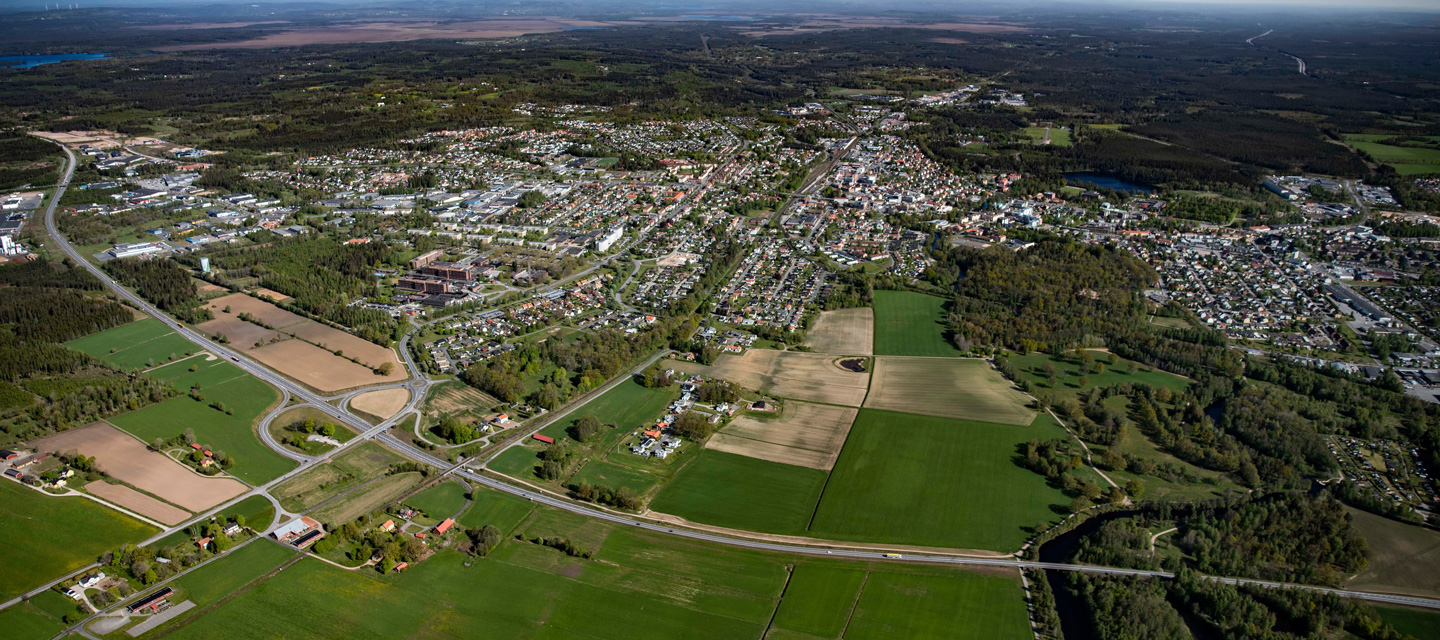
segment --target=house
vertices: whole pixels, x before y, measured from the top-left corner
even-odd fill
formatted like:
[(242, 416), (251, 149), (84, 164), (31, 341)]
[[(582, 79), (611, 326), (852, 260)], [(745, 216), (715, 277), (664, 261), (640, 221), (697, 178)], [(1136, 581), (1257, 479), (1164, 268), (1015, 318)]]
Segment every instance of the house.
[(455, 522), (452, 518), (447, 518), (434, 528), (435, 533), (438, 535), (442, 535), (452, 528)]
[(402, 571), (408, 567), (408, 562), (402, 561), (395, 566), (393, 570), (394, 572), (398, 572)]
[(131, 613), (147, 609), (154, 611), (158, 611), (166, 602), (169, 596), (173, 594), (173, 589), (169, 587), (165, 587), (127, 606), (127, 611)]
[(240, 533), (241, 529), (240, 525), (233, 523), (230, 523), (222, 529), (223, 534), (227, 536), (233, 536)]
[(287, 523), (276, 529), (272, 534), (276, 540), (283, 542), (290, 542), (321, 529), (321, 524), (311, 518), (302, 516)]
[(12, 461), (20, 457), (20, 453), (6, 449), (0, 449), (0, 461)]
[(106, 577), (105, 572), (97, 572), (83, 576), (78, 582), (78, 585), (82, 588), (88, 589), (97, 587)]
[(207, 536), (201, 538), (195, 542), (196, 546), (201, 549), (206, 549), (210, 545), (213, 540), (212, 537)]
[(548, 444), (554, 444), (555, 440), (551, 437), (537, 433), (532, 435), (532, 439)]
[(388, 520), (379, 527), (381, 531), (388, 532), (393, 532), (396, 527), (395, 523), (392, 518), (392, 520)]

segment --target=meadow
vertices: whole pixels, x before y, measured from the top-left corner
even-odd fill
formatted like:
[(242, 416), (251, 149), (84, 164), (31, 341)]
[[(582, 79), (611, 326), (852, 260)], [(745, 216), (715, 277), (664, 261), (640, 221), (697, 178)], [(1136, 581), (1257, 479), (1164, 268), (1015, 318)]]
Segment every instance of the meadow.
[(480, 527), (486, 525), (496, 526), (504, 535), (515, 529), (533, 510), (533, 504), (523, 499), (501, 492), (484, 488), (477, 488), (471, 494), (472, 504), (457, 520), (458, 525), (467, 528)]
[(418, 485), (423, 479), (419, 472), (407, 472), (391, 475), (383, 476), (315, 509), (310, 516), (332, 528), (354, 520), (366, 514), (384, 507), (407, 493)]
[(925, 356), (957, 356), (961, 353), (945, 337), (945, 300), (935, 296), (906, 291), (892, 291), (876, 290), (874, 294), (874, 354), (880, 355)]
[(7, 542), (0, 549), (0, 601), (7, 600), (94, 562), (100, 553), (127, 543), (136, 543), (156, 533), (157, 529), (86, 498), (48, 496), (10, 481), (0, 482), (0, 538)]
[[(216, 450), (223, 451), (235, 461), (228, 473), (250, 484), (262, 484), (292, 469), (295, 463), (266, 448), (255, 432), (255, 422), (278, 401), (278, 395), (269, 385), (221, 359), (208, 360), (194, 358), (155, 369), (150, 375), (166, 380), (178, 390), (187, 390), (198, 385), (202, 400), (197, 400), (187, 394), (114, 417), (110, 422), (148, 443), (156, 438), (170, 439), (180, 435), (187, 429), (192, 429), (198, 442)], [(222, 402), (228, 413), (211, 406)]]
[[(0, 611), (0, 629), (4, 629), (9, 640), (48, 640), (63, 631), (66, 626), (60, 617), (54, 615), (35, 605), (32, 600), (14, 605)], [(76, 609), (72, 605), (71, 612)]]
[[(1399, 175), (1414, 175), (1432, 173), (1440, 173), (1440, 148), (1424, 148), (1384, 144), (1380, 141), (1396, 136), (1381, 134), (1343, 134), (1346, 143), (1358, 150), (1368, 154), (1377, 161), (1393, 168)], [(1437, 139), (1433, 136), (1429, 138), (1433, 144)]]
[(654, 510), (678, 516), (694, 522), (738, 529), (806, 536), (806, 529), (826, 481), (826, 471), (777, 463), (714, 450), (705, 450), (660, 491), (649, 507)]
[[(1154, 387), (1165, 387), (1175, 391), (1185, 390), (1191, 381), (1185, 378), (1119, 358), (1114, 366), (1105, 362), (1110, 355), (1102, 352), (1091, 352), (1095, 360), (1104, 364), (1105, 369), (1098, 373), (1077, 360), (1040, 353), (1021, 355), (1011, 355), (1008, 359), (1018, 378), (1017, 382), (1030, 381), (1038, 394), (1045, 393), (1061, 399), (1071, 397), (1093, 388), (1100, 388), (1125, 383), (1142, 384)], [(1053, 368), (1056, 382), (1053, 388), (1049, 384), (1050, 373), (1046, 368), (1047, 363)], [(1085, 384), (1081, 384), (1081, 377), (1086, 379)]]
[(1014, 463), (1017, 446), (1031, 439), (1067, 438), (1067, 434), (1051, 421), (1037, 421), (1028, 426), (1004, 425), (863, 409), (859, 415), (823, 494), (810, 531), (816, 536), (861, 541), (1014, 552), (1028, 537), (1035, 524), (1057, 522), (1069, 499), (1046, 483), (1045, 478)]
[(213, 604), (231, 593), (260, 578), (266, 573), (295, 556), (296, 552), (287, 546), (264, 539), (259, 539), (229, 553), (176, 580), (175, 586), (183, 588), (189, 593), (190, 599), (200, 606)]
[(291, 512), (298, 512), (310, 509), (360, 482), (376, 477), (391, 465), (405, 460), (372, 440), (362, 444), (341, 454), (327, 463), (316, 466), (271, 489), (271, 494), (281, 502), (282, 507)]
[(137, 369), (148, 368), (190, 355), (202, 349), (173, 331), (157, 319), (147, 318), (77, 339), (66, 345), (123, 369)]
[(439, 520), (455, 516), (465, 507), (466, 499), (466, 488), (458, 482), (443, 482), (419, 493), (405, 500), (404, 504), (412, 508), (422, 511), (433, 518)]
[(844, 629), (867, 577), (866, 572), (858, 567), (799, 564), (794, 569), (773, 621), (773, 627), (824, 638), (839, 638)]

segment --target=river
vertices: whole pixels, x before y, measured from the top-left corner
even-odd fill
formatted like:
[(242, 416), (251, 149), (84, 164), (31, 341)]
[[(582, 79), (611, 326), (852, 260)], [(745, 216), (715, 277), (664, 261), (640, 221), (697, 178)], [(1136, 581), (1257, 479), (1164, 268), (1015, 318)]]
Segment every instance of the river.
[(27, 69), (42, 65), (75, 60), (92, 60), (108, 58), (110, 54), (106, 53), (96, 54), (60, 54), (5, 56), (0, 56), (0, 66), (14, 68)]

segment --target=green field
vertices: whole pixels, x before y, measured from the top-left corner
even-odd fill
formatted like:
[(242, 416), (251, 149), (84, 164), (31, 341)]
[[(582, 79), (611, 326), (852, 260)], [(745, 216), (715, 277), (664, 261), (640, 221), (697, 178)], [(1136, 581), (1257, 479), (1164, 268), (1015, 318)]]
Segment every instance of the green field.
[(149, 368), (200, 351), (200, 347), (174, 332), (155, 318), (147, 318), (74, 340), (68, 346), (125, 369)]
[(866, 572), (857, 567), (801, 564), (795, 567), (773, 621), (774, 627), (825, 638), (839, 638), (844, 629), (866, 579)]
[[(1072, 146), (1072, 142), (1069, 130), (1064, 128), (1052, 127), (1049, 130), (1049, 137), (1051, 146), (1067, 147)], [(1032, 141), (1038, 144), (1044, 141), (1046, 136), (1046, 127), (1026, 127), (1023, 131), (1024, 135)]]
[[(66, 626), (60, 617), (54, 616), (37, 606), (32, 601), (28, 601), (0, 610), (0, 629), (5, 629), (5, 637), (10, 640), (48, 640), (63, 631)], [(69, 611), (75, 611), (73, 605)]]
[(189, 598), (199, 606), (209, 605), (252, 582), (296, 555), (295, 551), (287, 546), (264, 539), (258, 539), (207, 564), (176, 580), (175, 586), (184, 588), (189, 594)]
[[(1123, 383), (1143, 384), (1155, 387), (1166, 387), (1174, 391), (1186, 390), (1190, 383), (1188, 379), (1119, 358), (1116, 365), (1105, 364), (1108, 354), (1101, 352), (1091, 352), (1095, 359), (1106, 366), (1103, 372), (1098, 373), (1086, 368), (1081, 362), (1041, 353), (1032, 353), (1024, 355), (1011, 354), (1008, 359), (1018, 378), (1017, 382), (1030, 381), (1038, 394), (1047, 394), (1063, 399), (1093, 388), (1111, 386)], [(1049, 386), (1049, 374), (1045, 367), (1048, 362), (1054, 367), (1056, 383), (1053, 388)], [(1080, 377), (1086, 377), (1086, 385), (1080, 385)], [(1133, 373), (1125, 373), (1133, 365)]]
[(445, 482), (425, 490), (405, 500), (404, 504), (424, 512), (436, 520), (442, 520), (456, 515), (464, 508), (466, 501), (465, 495), (466, 491), (465, 487), (457, 482)]
[(359, 483), (379, 475), (392, 465), (406, 460), (371, 440), (346, 451), (326, 464), (317, 465), (271, 489), (271, 494), (279, 500), (283, 508), (293, 513), (307, 510)]
[(657, 486), (662, 480), (659, 476), (616, 464), (603, 460), (591, 460), (572, 477), (572, 483), (588, 482), (593, 485), (600, 485), (616, 488), (628, 488), (643, 497)]
[(654, 510), (679, 516), (695, 522), (739, 529), (785, 534), (804, 535), (828, 475), (822, 470), (777, 463), (714, 450), (705, 450), (661, 490), (650, 506)]
[(418, 472), (407, 472), (393, 475), (383, 476), (319, 507), (309, 514), (313, 518), (331, 527), (350, 522), (366, 514), (384, 507), (407, 493), (420, 483), (423, 479)]
[(906, 291), (890, 291), (876, 290), (874, 294), (874, 355), (941, 356), (957, 356), (962, 354), (944, 337), (946, 313), (943, 308), (946, 301), (939, 297)]
[(1053, 421), (1038, 419), (1029, 426), (1003, 425), (861, 409), (827, 485), (811, 529), (818, 536), (863, 541), (1014, 552), (1030, 535), (1025, 528), (1057, 521), (1061, 515), (1053, 508), (1070, 502), (1060, 491), (1047, 485), (1045, 478), (1012, 462), (1020, 442), (1068, 437)]
[(486, 525), (494, 526), (507, 534), (522, 522), (534, 507), (531, 503), (521, 498), (490, 489), (478, 488), (472, 492), (472, 504), (457, 520), (457, 524), (466, 528), (480, 527)]
[(1347, 508), (1356, 529), (1365, 539), (1371, 551), (1368, 566), (1343, 585), (1347, 588), (1428, 597), (1440, 597), (1440, 533), (1415, 525), (1403, 523), (1356, 509)]
[[(1379, 141), (1397, 136), (1385, 134), (1343, 134), (1345, 141), (1351, 146), (1368, 154), (1377, 161), (1393, 168), (1401, 175), (1414, 175), (1432, 173), (1440, 173), (1440, 149), (1421, 148), (1383, 144)], [(1432, 143), (1436, 137), (1431, 137)]]
[(262, 532), (273, 522), (275, 516), (274, 505), (263, 496), (256, 495), (245, 499), (223, 510), (222, 513), (227, 516), (234, 515), (240, 515), (244, 517), (246, 526)]
[(1033, 638), (1023, 599), (1023, 592), (1017, 576), (1013, 572), (924, 574), (925, 573), (872, 572), (868, 578), (845, 635), (846, 640), (941, 637), (954, 639)]
[(7, 600), (94, 562), (100, 553), (127, 543), (138, 542), (158, 532), (155, 528), (82, 497), (58, 497), (48, 496), (13, 482), (0, 482), (0, 538), (7, 542), (0, 549), (0, 600)]
[(1389, 606), (1373, 605), (1383, 620), (1399, 631), (1413, 637), (1417, 640), (1440, 640), (1440, 612)]
[[(204, 401), (198, 401), (186, 394), (112, 418), (111, 423), (135, 435), (147, 443), (156, 438), (171, 439), (192, 428), (198, 441), (232, 457), (236, 463), (228, 471), (243, 481), (253, 484), (262, 484), (292, 469), (295, 463), (266, 448), (255, 432), (255, 423), (278, 399), (276, 392), (266, 383), (219, 359), (208, 361), (198, 358), (160, 367), (153, 374), (183, 391), (198, 384)], [(231, 413), (227, 414), (209, 405), (220, 401)]]

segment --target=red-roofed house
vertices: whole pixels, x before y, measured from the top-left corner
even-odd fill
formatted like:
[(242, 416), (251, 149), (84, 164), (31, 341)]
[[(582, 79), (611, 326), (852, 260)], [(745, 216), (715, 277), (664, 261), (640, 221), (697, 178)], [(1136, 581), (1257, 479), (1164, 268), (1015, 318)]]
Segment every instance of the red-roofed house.
[(532, 434), (532, 438), (538, 441), (543, 442), (547, 444), (554, 444), (554, 438), (537, 433), (536, 434)]
[(455, 521), (451, 518), (448, 518), (436, 526), (434, 530), (437, 535), (442, 535), (448, 531), (454, 525)]

